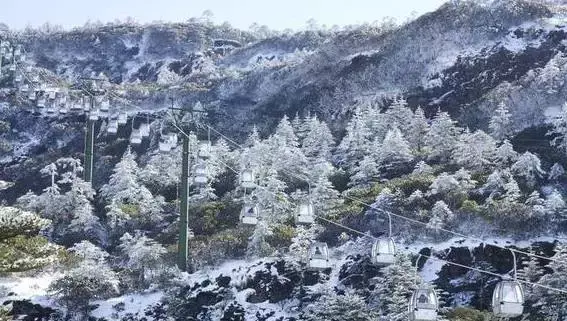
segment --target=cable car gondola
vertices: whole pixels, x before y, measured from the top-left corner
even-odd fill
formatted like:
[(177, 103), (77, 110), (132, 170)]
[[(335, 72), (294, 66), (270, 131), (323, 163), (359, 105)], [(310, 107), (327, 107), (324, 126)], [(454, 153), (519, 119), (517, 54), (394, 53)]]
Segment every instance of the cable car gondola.
[(150, 133), (150, 127), (148, 123), (142, 123), (139, 128), (140, 133), (143, 138), (148, 137), (149, 137)]
[(206, 141), (208, 142), (204, 142), (200, 143), (198, 153), (198, 157), (204, 160), (206, 160), (210, 158), (211, 156), (211, 146), (210, 141)]
[(310, 201), (306, 201), (308, 202), (303, 202), (299, 204), (298, 209), (297, 207), (296, 222), (299, 224), (313, 224), (315, 219), (314, 216), (314, 210), (313, 203)]
[(163, 135), (163, 133), (160, 137), (159, 146), (159, 151), (164, 152), (170, 152), (172, 148), (169, 135)]
[(259, 210), (257, 205), (249, 204), (245, 204), (242, 209), (241, 212), (240, 219), (241, 223), (249, 225), (255, 225), (258, 223), (259, 211)]
[(389, 265), (395, 263), (395, 256), (396, 252), (395, 243), (392, 237), (392, 222), (390, 213), (386, 212), (388, 216), (389, 224), (389, 231), (388, 238), (381, 238), (377, 239), (373, 245), (372, 250), (372, 260), (374, 264), (381, 265)]
[(128, 118), (127, 114), (124, 112), (120, 112), (117, 119), (119, 125), (123, 125), (127, 124)]
[(142, 140), (142, 137), (140, 133), (139, 129), (133, 129), (131, 135), (130, 139), (130, 143), (133, 145), (137, 145), (141, 144)]
[(254, 172), (251, 170), (243, 170), (240, 175), (240, 183), (241, 187), (246, 188), (252, 189), (252, 188), (256, 187), (254, 176)]
[(117, 134), (118, 130), (118, 124), (116, 120), (109, 120), (107, 128), (107, 133), (112, 134)]
[(89, 116), (89, 120), (93, 121), (97, 121), (99, 118), (99, 111), (95, 109), (94, 109), (90, 111)]
[(329, 268), (329, 262), (328, 247), (326, 243), (322, 242), (315, 242), (310, 245), (309, 252), (309, 258), (308, 267), (313, 270), (324, 270)]
[(433, 321), (437, 320), (437, 316), (439, 307), (438, 297), (433, 287), (427, 286), (419, 286), (412, 294), (410, 301), (409, 309), (410, 321)]
[(206, 184), (208, 180), (207, 173), (207, 167), (205, 163), (200, 163), (195, 166), (194, 184), (195, 183), (201, 185), (202, 185)]
[(521, 316), (523, 314), (524, 296), (523, 286), (517, 281), (517, 272), (515, 251), (511, 250), (514, 262), (513, 280), (503, 280), (497, 284), (494, 290), (492, 300), (492, 306), (493, 312), (496, 316), (504, 318), (509, 318)]
[[(436, 321), (439, 308), (439, 301), (435, 289), (431, 286), (426, 284), (417, 286), (416, 283), (416, 288), (413, 292), (409, 302), (408, 309), (409, 317), (410, 321)], [(415, 264), (416, 282), (417, 282), (417, 276), (418, 263), (421, 256), (419, 255)]]

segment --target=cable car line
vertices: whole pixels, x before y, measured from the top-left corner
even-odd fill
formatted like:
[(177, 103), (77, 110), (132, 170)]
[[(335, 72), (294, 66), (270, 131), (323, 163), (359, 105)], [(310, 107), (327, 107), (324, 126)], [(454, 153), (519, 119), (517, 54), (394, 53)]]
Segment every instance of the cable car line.
[[(364, 206), (398, 218), (427, 227), (427, 223), (398, 214), (376, 207), (361, 200), (348, 195), (345, 193), (341, 196), (343, 197)], [(471, 240), (479, 242), (499, 248), (507, 250), (508, 248), (491, 242), (487, 240), (457, 232), (444, 228), (438, 228), (438, 230)], [(515, 250), (516, 252), (524, 255), (555, 262), (564, 262), (559, 260), (544, 256), (519, 250)], [(244, 147), (220, 132), (213, 127), (207, 124), (202, 124), (209, 128), (226, 140), (230, 142), (240, 149), (244, 149)], [(306, 182), (309, 183), (307, 179), (282, 168), (282, 172)]]
[[(484, 270), (477, 268), (454, 262), (445, 260), (434, 256), (428, 255), (423, 254), (409, 250), (407, 251), (416, 255), (420, 255), (424, 257), (445, 263), (451, 265), (463, 268), (485, 274), (501, 278), (506, 278), (501, 274)], [(374, 240), (378, 240), (379, 238), (367, 233), (360, 231), (337, 222), (323, 217), (315, 214), (316, 217), (321, 220), (363, 236), (369, 237)], [(567, 294), (567, 290), (552, 287), (531, 282), (523, 280), (517, 280), (517, 281), (525, 284), (539, 287), (554, 291), (563, 293)], [(238, 171), (234, 169), (225, 163), (219, 160), (214, 160), (235, 173), (238, 174)], [(278, 195), (262, 186), (257, 187), (265, 191), (274, 195)], [(517, 252), (517, 249), (503, 248), (511, 251)], [(185, 135), (185, 133), (181, 133)]]
[[(431, 255), (427, 255), (416, 252), (409, 250), (406, 251), (416, 255), (420, 255), (425, 258), (434, 260), (473, 271), (489, 275), (500, 278), (506, 278), (501, 274), (481, 269), (450, 261), (436, 257)], [(323, 217), (315, 214), (316, 217), (321, 220), (363, 236), (369, 237), (374, 240), (378, 240), (378, 238), (374, 236), (364, 232), (355, 229), (340, 223)], [(552, 287), (519, 279), (516, 281), (528, 285), (535, 286), (549, 290), (567, 294), (567, 290)], [(219, 160), (214, 161), (218, 163), (229, 169), (238, 175), (238, 171), (227, 164)], [(278, 195), (262, 186), (258, 185), (257, 187), (265, 191), (274, 195)], [(188, 136), (185, 132), (178, 127), (179, 126), (174, 125), (183, 135)], [(504, 249), (515, 252), (519, 252), (515, 249), (503, 248)]]

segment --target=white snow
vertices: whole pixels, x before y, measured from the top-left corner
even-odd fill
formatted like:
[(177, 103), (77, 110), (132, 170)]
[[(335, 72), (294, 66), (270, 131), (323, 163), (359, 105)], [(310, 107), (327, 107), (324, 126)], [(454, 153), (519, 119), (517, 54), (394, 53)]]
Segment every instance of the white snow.
[[(91, 315), (97, 318), (105, 318), (111, 320), (120, 318), (129, 313), (135, 314), (138, 313), (143, 314), (144, 310), (148, 307), (159, 302), (163, 296), (163, 292), (157, 291), (159, 292), (135, 294), (129, 294), (118, 297), (107, 299), (109, 300), (95, 301), (92, 304), (99, 304), (98, 308), (91, 312)], [(118, 311), (112, 307), (120, 303), (124, 303), (123, 311)], [(149, 320), (154, 320), (150, 317), (145, 317)]]
[[(33, 303), (45, 306), (53, 306), (53, 301), (48, 298), (47, 295), (48, 288), (51, 282), (61, 275), (57, 273), (44, 272), (46, 273), (41, 273), (35, 276), (13, 276), (0, 278), (0, 304), (8, 300), (29, 300)], [(9, 293), (14, 293), (14, 295), (8, 296)]]

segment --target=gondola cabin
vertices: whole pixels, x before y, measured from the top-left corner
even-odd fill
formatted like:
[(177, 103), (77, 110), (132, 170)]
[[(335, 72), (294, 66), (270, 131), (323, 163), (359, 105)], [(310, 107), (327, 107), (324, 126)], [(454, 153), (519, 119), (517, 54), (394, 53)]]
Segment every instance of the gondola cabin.
[(492, 302), (493, 313), (499, 317), (508, 318), (521, 316), (523, 314), (524, 296), (523, 288), (519, 282), (510, 280), (506, 280), (498, 283), (495, 288), (493, 293)]
[(128, 117), (126, 113), (120, 113), (118, 116), (117, 121), (118, 119), (118, 124), (121, 125), (125, 125), (127, 123), (128, 119), (127, 119)]
[(249, 170), (245, 170), (241, 172), (240, 177), (240, 185), (244, 188), (251, 189), (255, 187), (256, 187), (253, 171)]
[(250, 225), (255, 225), (258, 223), (259, 211), (258, 206), (250, 204), (245, 204), (242, 209), (241, 212), (240, 219), (243, 224)]
[(206, 141), (208, 142), (201, 142), (199, 146), (198, 157), (205, 160), (210, 158), (211, 156), (211, 146), (210, 142)]
[(421, 286), (415, 289), (411, 297), (409, 307), (409, 317), (411, 321), (433, 321), (437, 320), (437, 317), (439, 306), (438, 298), (434, 288), (426, 286)]
[(150, 125), (147, 123), (142, 123), (140, 126), (139, 131), (140, 129), (140, 133), (143, 138), (148, 137), (149, 137), (150, 133)]
[(314, 214), (314, 208), (312, 202), (308, 201), (310, 202), (304, 202), (300, 203), (297, 209), (296, 218), (296, 222), (299, 224), (313, 224), (315, 219)]
[(173, 147), (171, 143), (170, 136), (168, 135), (162, 135), (160, 136), (159, 147), (159, 151), (164, 152), (170, 152)]
[(140, 133), (139, 129), (133, 129), (131, 135), (130, 139), (130, 143), (133, 145), (137, 145), (141, 144), (142, 140), (142, 137)]
[(207, 175), (207, 169), (206, 164), (203, 163), (195, 165), (195, 169), (194, 182), (197, 184), (201, 185), (205, 185), (206, 184), (208, 180)]
[(310, 269), (315, 270), (326, 270), (329, 266), (329, 262), (328, 247), (326, 243), (322, 242), (316, 242), (310, 245), (309, 252), (309, 260), (308, 265)]
[(376, 240), (372, 248), (372, 259), (374, 264), (381, 265), (389, 265), (395, 263), (395, 244), (392, 238), (381, 238)]
[(107, 133), (112, 134), (117, 134), (118, 130), (118, 124), (116, 120), (110, 120), (108, 123), (107, 129)]

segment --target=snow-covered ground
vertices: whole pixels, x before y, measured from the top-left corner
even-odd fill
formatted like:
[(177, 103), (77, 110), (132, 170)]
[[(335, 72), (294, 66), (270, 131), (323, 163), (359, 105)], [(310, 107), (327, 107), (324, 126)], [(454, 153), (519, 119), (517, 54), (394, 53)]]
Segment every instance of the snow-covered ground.
[[(157, 292), (134, 294), (129, 294), (105, 300), (94, 301), (92, 304), (99, 305), (96, 309), (91, 312), (91, 315), (97, 318), (104, 318), (108, 320), (116, 320), (121, 318), (130, 313), (134, 314), (138, 313), (142, 314), (147, 307), (160, 302), (164, 292), (158, 291)], [(115, 306), (121, 306), (123, 303), (123, 306), (117, 309)], [(148, 320), (152, 320), (150, 317)]]
[(61, 274), (57, 273), (44, 272), (46, 273), (41, 273), (36, 276), (13, 276), (2, 278), (0, 278), (0, 305), (7, 300), (29, 300), (33, 303), (42, 305), (43, 306), (52, 306), (53, 302), (49, 299), (47, 295), (49, 284)]

